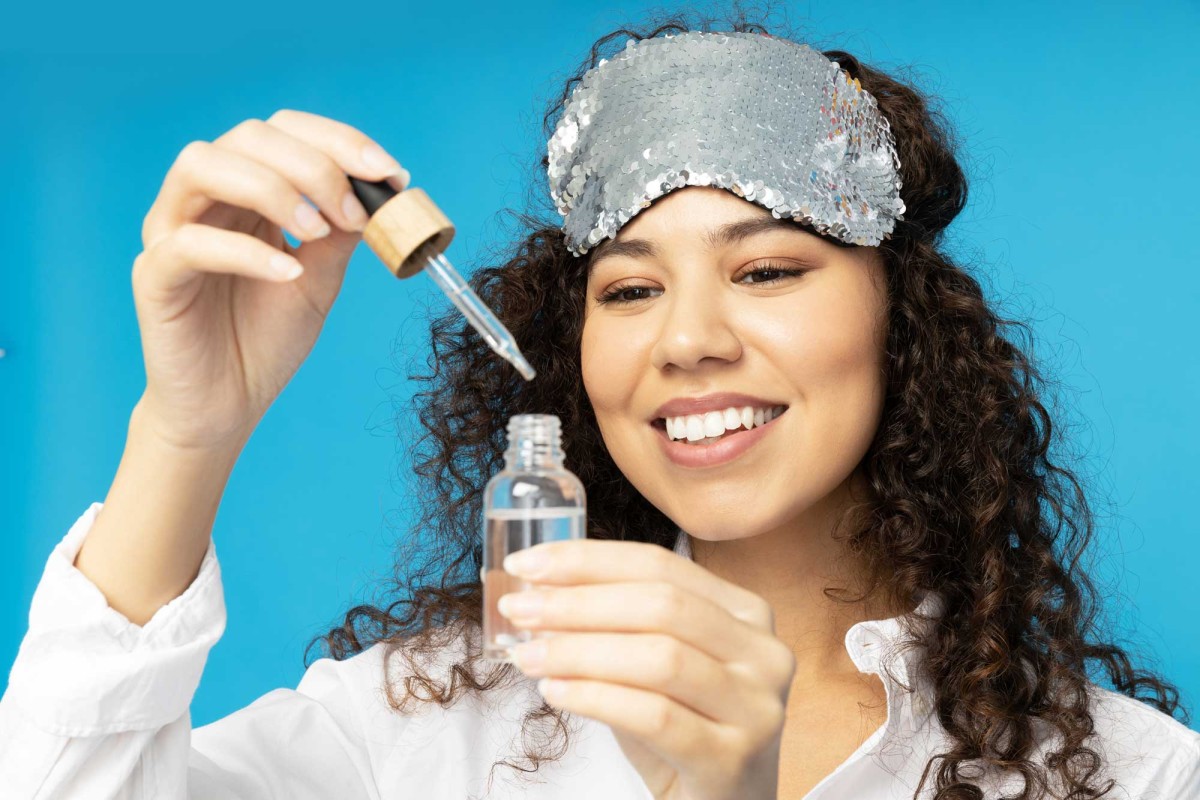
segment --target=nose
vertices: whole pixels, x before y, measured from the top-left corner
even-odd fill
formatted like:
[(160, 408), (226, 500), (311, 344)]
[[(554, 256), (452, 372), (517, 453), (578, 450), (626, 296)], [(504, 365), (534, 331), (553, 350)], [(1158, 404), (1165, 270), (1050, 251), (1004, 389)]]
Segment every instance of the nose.
[(675, 287), (670, 287), (659, 306), (662, 316), (660, 329), (651, 353), (651, 361), (655, 367), (661, 370), (672, 364), (683, 370), (694, 370), (706, 358), (734, 361), (741, 355), (741, 344), (733, 317), (734, 305), (721, 295), (717, 287), (705, 285), (698, 281), (688, 287), (677, 281)]

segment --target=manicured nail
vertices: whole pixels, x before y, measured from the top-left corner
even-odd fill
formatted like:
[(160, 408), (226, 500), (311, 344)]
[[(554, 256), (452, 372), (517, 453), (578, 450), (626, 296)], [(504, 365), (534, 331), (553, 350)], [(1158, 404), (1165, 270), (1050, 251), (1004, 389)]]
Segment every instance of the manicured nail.
[(324, 237), (331, 232), (330, 226), (311, 205), (302, 201), (297, 207), (294, 214), (295, 219), (301, 230), (316, 238)]
[(519, 668), (528, 675), (539, 672), (544, 664), (548, 646), (546, 640), (533, 640), (521, 644), (513, 649), (513, 656)]
[(504, 559), (503, 564), (504, 569), (513, 574), (528, 577), (536, 577), (544, 573), (549, 566), (549, 555), (543, 551), (536, 549), (526, 549), (509, 555)]
[(520, 592), (503, 595), (498, 602), (498, 609), (505, 616), (511, 618), (535, 618), (539, 616), (544, 605), (544, 598), (540, 592)]
[(368, 222), (368, 216), (363, 206), (354, 193), (351, 191), (344, 196), (342, 203), (342, 209), (344, 214), (350, 223), (358, 230), (364, 229)]
[(403, 169), (397, 161), (380, 147), (374, 144), (365, 145), (360, 156), (368, 169), (378, 173), (383, 177), (390, 175), (399, 175)]
[(286, 280), (291, 280), (299, 276), (303, 271), (303, 266), (294, 258), (285, 254), (277, 253), (270, 258), (269, 267), (278, 275)]

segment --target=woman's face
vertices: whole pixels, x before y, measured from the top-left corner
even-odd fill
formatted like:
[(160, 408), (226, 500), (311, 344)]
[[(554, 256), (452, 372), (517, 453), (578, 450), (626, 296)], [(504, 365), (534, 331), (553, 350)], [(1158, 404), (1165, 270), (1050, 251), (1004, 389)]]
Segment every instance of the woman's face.
[[(591, 253), (581, 351), (584, 384), (608, 450), (620, 470), (646, 498), (692, 536), (712, 541), (744, 538), (789, 527), (845, 483), (868, 448), (880, 421), (885, 389), (886, 286), (882, 256), (875, 247), (839, 247), (721, 188), (686, 187), (669, 192), (623, 226), (614, 242), (605, 242)], [(671, 399), (697, 397), (719, 392), (737, 392), (760, 399), (756, 406), (786, 405), (788, 410), (764, 428), (756, 442), (736, 458), (721, 464), (701, 467), (676, 464), (666, 454), (657, 409)], [(766, 219), (774, 224), (742, 238), (710, 236), (724, 225)], [(768, 265), (784, 270), (808, 270), (801, 276), (749, 274)], [(619, 288), (618, 302), (600, 303), (600, 297)]]

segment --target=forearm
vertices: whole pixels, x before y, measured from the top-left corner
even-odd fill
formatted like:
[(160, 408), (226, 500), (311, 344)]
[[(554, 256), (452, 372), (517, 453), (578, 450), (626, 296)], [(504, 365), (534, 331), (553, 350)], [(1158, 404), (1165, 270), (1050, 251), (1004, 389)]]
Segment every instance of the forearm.
[(117, 472), (103, 506), (77, 556), (75, 565), (104, 595), (110, 606), (135, 624), (144, 625), (158, 609), (180, 595), (194, 581), (209, 543), (216, 513), (230, 474), (244, 442), (222, 450), (182, 450), (154, 435), (140, 402), (131, 415), (125, 449)]

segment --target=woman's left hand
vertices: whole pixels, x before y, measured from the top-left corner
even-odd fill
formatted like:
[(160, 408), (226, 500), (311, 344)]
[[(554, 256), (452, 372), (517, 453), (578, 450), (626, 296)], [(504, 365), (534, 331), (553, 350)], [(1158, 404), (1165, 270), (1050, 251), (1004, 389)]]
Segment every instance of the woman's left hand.
[[(539, 690), (552, 706), (609, 724), (626, 756), (658, 800), (775, 800), (785, 711), (796, 662), (792, 651), (774, 635), (773, 609), (762, 597), (718, 577), (689, 559), (654, 544), (624, 541), (583, 539), (543, 543), (507, 557), (505, 570), (541, 587), (501, 597), (500, 611), (515, 624), (534, 630), (552, 630), (554, 635), (516, 646), (513, 656), (525, 674), (553, 679), (539, 681)], [(523, 611), (510, 601), (526, 597), (543, 600), (540, 611)], [(543, 556), (544, 568), (523, 571), (519, 562), (526, 556)]]

